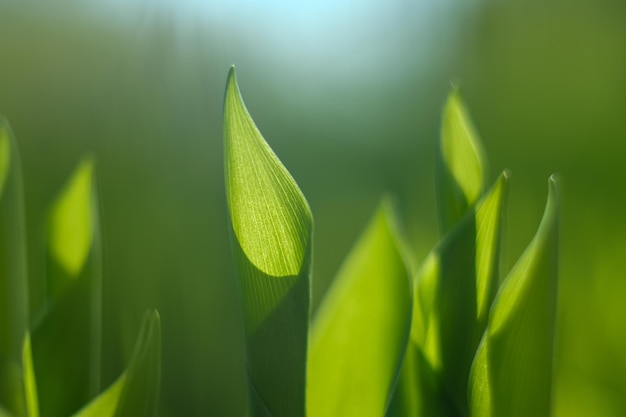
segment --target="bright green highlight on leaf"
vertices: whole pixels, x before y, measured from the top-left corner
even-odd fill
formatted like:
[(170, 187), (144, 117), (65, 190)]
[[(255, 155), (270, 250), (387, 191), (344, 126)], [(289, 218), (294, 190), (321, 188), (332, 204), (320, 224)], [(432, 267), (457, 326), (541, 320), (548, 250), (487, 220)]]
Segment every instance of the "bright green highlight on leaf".
[(91, 157), (83, 159), (52, 208), (50, 220), (49, 244), (51, 252), (70, 277), (77, 277), (87, 259), (93, 241), (93, 179), (93, 161)]
[(277, 277), (297, 275), (301, 270), (308, 248), (312, 222), (310, 210), (304, 197), (291, 176), (263, 138), (249, 114), (241, 97), (233, 66), (228, 77), (224, 109), (227, 192), (233, 229), (241, 248), (252, 264), (266, 274)]
[(0, 196), (2, 195), (6, 178), (8, 174), (10, 166), (10, 142), (7, 130), (0, 124)]
[(119, 398), (126, 382), (126, 373), (123, 373), (115, 382), (90, 403), (73, 416), (76, 417), (113, 417), (119, 401)]
[(549, 193), (545, 211), (536, 235), (502, 284), (495, 299), (491, 310), (484, 349), (479, 352), (473, 367), (469, 393), (473, 417), (506, 416), (510, 417), (535, 416), (549, 416), (551, 411), (554, 343), (554, 330), (556, 310), (558, 252), (558, 205), (556, 180), (552, 177), (549, 182)]
[(454, 225), (480, 197), (485, 187), (486, 163), (481, 143), (466, 109), (461, 99), (460, 92), (455, 87), (449, 95), (444, 108), (443, 113), (437, 165), (437, 190), (441, 228), (443, 232), (450, 230)]
[(461, 413), (466, 413), (466, 403), (467, 381), (476, 349), (487, 324), (487, 313), (497, 289), (502, 211), (508, 187), (508, 173), (503, 173), (492, 187), (465, 215), (426, 258), (415, 276), (412, 340), (421, 351), (432, 368), (441, 373), (446, 390), (454, 400)]
[(31, 341), (30, 334), (27, 332), (23, 346), (23, 354), (22, 358), (24, 374), (24, 388), (27, 412), (29, 417), (39, 417), (39, 412), (36, 380), (32, 357)]
[(161, 335), (160, 318), (157, 310), (146, 313), (139, 333), (131, 361), (127, 369), (114, 383), (91, 402), (76, 413), (73, 417), (154, 417), (157, 411), (161, 373)]
[(308, 325), (309, 317), (312, 216), (307, 202), (293, 179), (262, 137), (245, 107), (236, 80), (234, 68), (230, 70), (227, 83), (224, 107), (224, 128), (226, 188), (233, 233), (233, 250), (238, 271), (240, 296), (246, 340), (248, 382), (252, 416), (293, 417), (304, 417)]
[(307, 382), (307, 417), (384, 416), (401, 364), (409, 334), (412, 308), (410, 281), (406, 265), (402, 256), (394, 217), (388, 202), (384, 202), (381, 206), (350, 254), (321, 305), (311, 330)]

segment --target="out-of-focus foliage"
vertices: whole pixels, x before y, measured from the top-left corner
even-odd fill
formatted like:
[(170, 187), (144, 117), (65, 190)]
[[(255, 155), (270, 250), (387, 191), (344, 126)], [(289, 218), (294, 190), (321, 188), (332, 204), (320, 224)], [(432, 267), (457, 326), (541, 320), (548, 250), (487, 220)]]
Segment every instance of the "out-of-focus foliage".
[[(438, 241), (433, 155), (440, 124), (440, 110), (452, 79), (459, 85), (488, 151), (491, 169), (485, 187), (507, 166), (513, 173), (502, 257), (503, 271), (508, 271), (530, 240), (542, 215), (545, 178), (555, 171), (561, 173), (561, 244), (554, 401), (554, 417), (619, 416), (626, 414), (626, 341), (625, 272), (626, 198), (618, 192), (626, 179), (623, 167), (626, 104), (625, 3), (616, 0), (443, 2), (433, 1), (299, 2), (255, 5), (236, 2), (139, 1), (36, 4), (3, 1), (0, 12), (0, 108), (18, 133), (24, 177), (30, 277), (36, 281), (43, 276), (45, 257), (41, 256), (47, 207), (77, 161), (88, 150), (97, 155), (99, 189), (106, 207), (100, 212), (105, 242), (102, 387), (110, 385), (129, 361), (141, 317), (146, 309), (157, 306), (163, 318), (163, 384), (159, 414), (243, 416), (246, 393), (243, 344), (227, 225), (223, 179), (222, 122), (224, 70), (235, 62), (246, 84), (246, 101), (261, 129), (304, 190), (315, 216), (313, 312), (385, 189), (396, 195), (419, 261)], [(30, 284), (31, 308), (41, 304), (44, 286)], [(194, 329), (200, 319), (204, 332)]]
[[(0, 116), (0, 226), (0, 259), (4, 268), (0, 271), (0, 294), (2, 301), (0, 336), (0, 415), (10, 417), (69, 416), (99, 393), (101, 353), (101, 306), (102, 292), (100, 254), (100, 230), (92, 160), (83, 161), (53, 206), (50, 214), (46, 246), (49, 261), (46, 279), (49, 291), (32, 329), (28, 319), (28, 277), (26, 273), (24, 217), (20, 161), (16, 145), (7, 122)], [(161, 356), (160, 319), (155, 309), (144, 321), (130, 365), (114, 385), (78, 415), (152, 417), (156, 415), (160, 382)]]

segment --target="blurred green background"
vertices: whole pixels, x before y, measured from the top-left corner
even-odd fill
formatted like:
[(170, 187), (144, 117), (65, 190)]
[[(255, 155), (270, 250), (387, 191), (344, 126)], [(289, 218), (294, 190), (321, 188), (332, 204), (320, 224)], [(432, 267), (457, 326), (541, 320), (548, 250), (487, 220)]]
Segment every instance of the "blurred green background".
[(222, 165), (222, 98), (228, 67), (236, 63), (241, 90), (259, 127), (309, 199), (315, 219), (313, 302), (316, 306), (345, 255), (386, 190), (397, 197), (419, 260), (437, 242), (433, 166), (441, 108), (451, 81), (460, 84), (490, 159), (492, 180), (505, 167), (514, 172), (508, 208), (505, 271), (510, 268), (536, 230), (546, 200), (548, 175), (560, 172), (562, 205), (559, 311), (556, 361), (555, 416), (626, 416), (626, 126), (626, 3), (620, 0), (488, 1), (432, 0), (258, 1), (58, 1), (46, 5), (0, 0), (0, 112), (10, 120), (20, 146), (25, 182), (32, 301), (41, 297), (44, 258), (43, 229), (47, 207), (85, 152), (96, 154), (104, 230), (104, 383), (110, 383), (126, 365), (144, 309), (157, 306), (163, 319), (163, 379), (160, 412), (162, 416), (200, 415), (243, 416), (246, 408), (243, 341), (229, 240)]

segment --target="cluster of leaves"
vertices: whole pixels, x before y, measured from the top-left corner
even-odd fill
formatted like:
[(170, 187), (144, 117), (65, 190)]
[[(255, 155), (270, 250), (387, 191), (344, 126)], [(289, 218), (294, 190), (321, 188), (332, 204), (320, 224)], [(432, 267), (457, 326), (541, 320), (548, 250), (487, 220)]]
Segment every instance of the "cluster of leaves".
[(456, 89), (451, 92), (444, 109), (438, 153), (436, 190), (442, 240), (417, 267), (389, 200), (384, 200), (349, 255), (320, 306), (315, 318), (310, 321), (311, 250), (313, 221), (308, 203), (296, 184), (257, 129), (242, 100), (233, 67), (227, 81), (224, 116), (225, 164), (226, 186), (247, 351), (247, 377), (252, 417), (440, 416), (479, 417), (550, 416), (551, 408), (558, 251), (558, 207), (555, 178), (550, 178), (547, 206), (535, 237), (509, 273), (500, 278), (500, 245), (509, 175), (504, 171), (486, 191), (485, 158), (477, 135)]
[[(102, 292), (101, 236), (93, 159), (88, 157), (83, 159), (50, 208), (45, 235), (46, 247), (45, 298), (29, 308), (28, 279), (26, 260), (22, 181), (19, 156), (13, 135), (7, 121), (0, 117), (0, 417), (149, 417), (155, 415), (160, 381), (160, 320), (157, 311), (148, 312), (143, 322), (129, 366), (114, 383), (101, 393)], [(29, 311), (35, 312), (31, 321)]]

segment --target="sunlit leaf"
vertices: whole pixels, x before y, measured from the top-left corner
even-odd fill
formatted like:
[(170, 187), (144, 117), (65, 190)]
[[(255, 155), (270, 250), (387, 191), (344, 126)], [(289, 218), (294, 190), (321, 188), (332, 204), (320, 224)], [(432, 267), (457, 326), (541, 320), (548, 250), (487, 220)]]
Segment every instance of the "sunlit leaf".
[[(239, 278), (239, 284), (247, 351), (247, 365), (253, 416), (269, 412), (273, 417), (292, 417), (305, 416), (305, 378), (309, 308), (312, 216), (307, 202), (293, 179), (262, 137), (244, 105), (236, 80), (234, 68), (231, 68), (227, 82), (224, 110), (224, 128), (226, 187), (233, 234), (232, 242)], [(267, 410), (254, 406), (263, 403)]]
[(50, 253), (59, 266), (65, 270), (66, 274), (56, 274), (49, 278), (47, 282), (49, 294), (55, 296), (62, 292), (72, 281), (78, 278), (93, 245), (94, 213), (93, 184), (93, 162), (91, 158), (83, 159), (51, 208), (50, 215), (48, 242)]
[(77, 417), (152, 417), (156, 415), (159, 396), (161, 373), (161, 333), (159, 313), (155, 310), (146, 314), (139, 333), (131, 361), (127, 369), (114, 383), (91, 402), (73, 416)]
[(38, 417), (39, 413), (37, 387), (35, 373), (32, 358), (31, 338), (29, 333), (27, 333), (23, 345), (23, 353), (24, 383), (25, 398), (27, 413), (28, 417)]
[(546, 209), (536, 235), (502, 284), (493, 303), (484, 345), (477, 355), (472, 371), (469, 395), (471, 402), (472, 417), (505, 416), (509, 417), (524, 416), (549, 416), (551, 412), (554, 344), (554, 332), (556, 305), (558, 252), (558, 207), (556, 181), (551, 177)]
[(466, 109), (461, 99), (460, 92), (455, 87), (448, 97), (443, 112), (439, 150), (437, 160), (437, 193), (440, 223), (442, 233), (449, 231), (455, 224), (480, 197), (485, 187), (486, 163), (481, 143)]
[(427, 257), (418, 271), (415, 280), (415, 304), (413, 312), (412, 340), (421, 350), (433, 369), (441, 373), (445, 388), (460, 412), (467, 413), (467, 383), (471, 365), (480, 339), (487, 324), (487, 312), (497, 290), (502, 212), (509, 177), (504, 172), (492, 188), (466, 214)]
[(33, 360), (38, 383), (40, 413), (42, 417), (64, 417), (74, 412), (100, 392), (102, 276), (99, 215), (94, 163), (92, 158), (88, 157), (82, 160), (52, 205), (49, 214), (46, 241), (46, 273), (47, 295), (46, 302), (35, 323), (32, 334)]
[(23, 197), (20, 162), (15, 142), (8, 122), (0, 115), (0, 404), (7, 412), (19, 417), (26, 416), (27, 410), (24, 388), (23, 344), (27, 334), (28, 306)]
[(308, 362), (307, 413), (308, 417), (359, 416), (382, 416), (387, 408), (394, 385), (397, 379), (409, 334), (412, 306), (409, 274), (402, 255), (394, 217), (388, 202), (384, 202), (381, 206), (350, 254), (321, 305), (311, 330), (311, 340)]
[(118, 405), (120, 396), (126, 381), (126, 373), (123, 373), (116, 381), (90, 403), (73, 416), (76, 417), (113, 417)]

